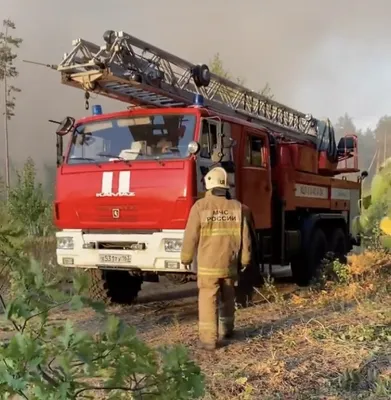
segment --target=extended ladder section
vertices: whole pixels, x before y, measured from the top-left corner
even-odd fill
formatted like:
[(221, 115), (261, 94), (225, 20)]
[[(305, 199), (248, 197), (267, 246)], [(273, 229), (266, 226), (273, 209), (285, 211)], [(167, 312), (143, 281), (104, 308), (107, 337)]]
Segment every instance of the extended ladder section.
[(220, 77), (210, 72), (206, 65), (193, 64), (123, 32), (106, 31), (103, 37), (105, 42), (102, 46), (80, 39), (73, 41), (73, 49), (66, 55), (56, 69), (62, 73), (62, 83), (91, 92), (139, 106), (170, 107), (184, 107), (194, 104), (194, 99), (202, 96), (204, 106), (213, 110), (227, 114), (249, 118), (294, 140), (308, 142), (319, 145), (319, 136), (325, 136), (325, 131), (321, 132), (316, 119), (272, 100), (231, 81)]

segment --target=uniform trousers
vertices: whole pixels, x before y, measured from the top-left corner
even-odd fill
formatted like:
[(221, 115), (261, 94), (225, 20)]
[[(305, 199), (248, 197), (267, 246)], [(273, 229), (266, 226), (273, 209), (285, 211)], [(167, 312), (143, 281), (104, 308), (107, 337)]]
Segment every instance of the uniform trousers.
[(216, 344), (220, 335), (224, 336), (232, 333), (234, 328), (235, 298), (235, 280), (231, 278), (222, 278), (198, 276), (197, 282), (199, 291), (199, 335), (200, 341), (206, 344)]

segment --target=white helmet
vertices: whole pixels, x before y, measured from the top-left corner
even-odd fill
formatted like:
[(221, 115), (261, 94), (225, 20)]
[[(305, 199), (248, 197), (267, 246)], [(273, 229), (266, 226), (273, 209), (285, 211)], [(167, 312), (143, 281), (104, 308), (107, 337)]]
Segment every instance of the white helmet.
[(214, 188), (230, 189), (229, 188), (226, 170), (220, 167), (215, 167), (217, 168), (214, 168), (205, 175), (205, 184), (206, 190), (210, 190)]

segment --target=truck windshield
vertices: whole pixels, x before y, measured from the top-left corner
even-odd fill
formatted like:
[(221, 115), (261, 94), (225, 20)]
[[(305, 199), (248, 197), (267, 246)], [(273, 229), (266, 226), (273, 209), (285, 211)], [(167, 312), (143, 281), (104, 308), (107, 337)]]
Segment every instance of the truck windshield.
[(103, 162), (107, 162), (119, 160), (179, 159), (189, 157), (188, 144), (193, 140), (195, 129), (196, 117), (192, 115), (149, 115), (105, 120), (79, 125), (73, 136), (67, 162), (71, 164), (77, 164)]

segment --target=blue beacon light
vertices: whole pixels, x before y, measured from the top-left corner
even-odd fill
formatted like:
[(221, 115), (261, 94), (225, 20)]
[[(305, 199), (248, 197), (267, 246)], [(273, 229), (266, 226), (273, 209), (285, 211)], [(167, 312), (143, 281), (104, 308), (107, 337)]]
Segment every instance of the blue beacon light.
[(204, 97), (200, 94), (195, 94), (194, 98), (193, 103), (195, 107), (203, 107), (204, 105)]
[(101, 105), (93, 105), (92, 108), (92, 115), (94, 116), (98, 115), (102, 115), (102, 109)]

